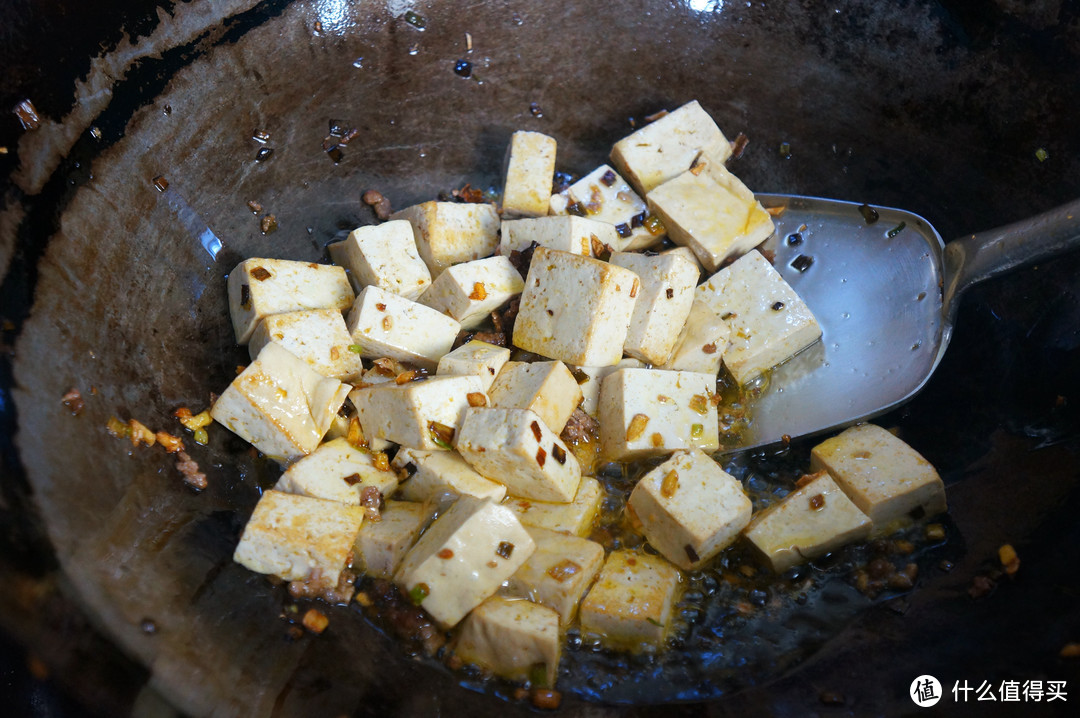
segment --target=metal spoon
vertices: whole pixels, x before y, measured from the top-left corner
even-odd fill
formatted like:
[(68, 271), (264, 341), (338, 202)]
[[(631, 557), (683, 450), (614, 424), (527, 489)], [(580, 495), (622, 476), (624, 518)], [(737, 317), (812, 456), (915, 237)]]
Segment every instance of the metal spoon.
[(822, 339), (761, 379), (766, 385), (751, 408), (752, 421), (737, 445), (724, 451), (742, 450), (835, 429), (880, 415), (908, 401), (926, 385), (951, 340), (960, 295), (971, 285), (1002, 273), (1080, 247), (1080, 200), (1026, 220), (945, 243), (926, 219), (908, 211), (834, 200), (764, 193), (757, 197), (766, 208), (776, 208), (775, 267), (807, 303), (822, 326)]

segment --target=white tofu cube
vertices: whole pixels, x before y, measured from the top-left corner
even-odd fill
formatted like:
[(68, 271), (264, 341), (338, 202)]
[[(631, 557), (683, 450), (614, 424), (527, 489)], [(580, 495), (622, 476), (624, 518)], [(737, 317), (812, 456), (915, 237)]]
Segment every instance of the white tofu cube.
[(711, 398), (716, 388), (716, 377), (705, 374), (645, 369), (620, 369), (604, 378), (601, 389), (599, 413), (602, 454), (613, 461), (667, 454), (683, 449), (716, 450), (719, 446), (718, 414)]
[(646, 364), (637, 358), (625, 357), (616, 364), (612, 366), (595, 367), (577, 366), (568, 366), (577, 380), (583, 396), (580, 408), (593, 417), (598, 417), (600, 391), (603, 378), (621, 368), (646, 368)]
[(545, 424), (555, 433), (561, 433), (567, 421), (582, 399), (582, 393), (576, 379), (564, 363), (559, 361), (541, 362), (511, 362), (504, 365), (488, 392), (491, 406), (499, 408), (513, 408), (528, 409), (536, 413)]
[(462, 263), (448, 268), (438, 277), (419, 299), (420, 303), (450, 316), (459, 322), (462, 328), (471, 329), (481, 324), (492, 312), (497, 310), (522, 291), (525, 282), (506, 256), (494, 256)]
[(574, 455), (561, 440), (534, 412), (523, 409), (473, 408), (466, 410), (458, 436), (456, 447), (461, 456), (480, 474), (504, 484), (512, 495), (542, 501), (571, 502), (577, 492), (581, 477), (580, 467)]
[(332, 501), (269, 490), (262, 494), (234, 552), (233, 560), (254, 572), (276, 576), (286, 581), (306, 581), (321, 589), (331, 589), (336, 587), (364, 518), (364, 508)]
[(353, 343), (341, 312), (336, 309), (315, 309), (277, 314), (266, 317), (261, 321), (249, 340), (248, 347), (250, 357), (254, 359), (266, 344), (273, 342), (279, 344), (305, 362), (319, 374), (345, 381), (357, 380), (362, 375), (363, 369), (360, 355), (349, 348)]
[(344, 269), (340, 267), (306, 262), (265, 258), (252, 258), (240, 262), (228, 276), (227, 286), (230, 311), (237, 343), (246, 344), (260, 321), (270, 315), (306, 309), (330, 308), (344, 311), (351, 305), (354, 295)]
[(404, 477), (400, 487), (401, 497), (409, 501), (427, 503), (438, 507), (441, 512), (461, 496), (471, 496), (501, 502), (506, 494), (506, 487), (477, 473), (458, 453), (450, 451), (424, 451), (402, 447), (398, 452), (391, 465)]
[(830, 552), (848, 543), (865, 539), (871, 532), (873, 523), (845, 494), (826, 472), (820, 472), (810, 481), (786, 496), (783, 500), (756, 514), (744, 532), (746, 537), (762, 554), (776, 573), (781, 573), (791, 567)]
[(745, 384), (767, 370), (781, 363), (816, 341), (822, 335), (820, 326), (808, 307), (783, 278), (759, 252), (753, 250), (718, 272), (700, 286), (694, 301), (703, 301), (730, 326), (729, 344), (723, 354), (723, 362), (734, 378), (741, 384)]
[(510, 349), (477, 340), (471, 340), (443, 356), (438, 362), (437, 375), (472, 375), (481, 377), (484, 391), (488, 391), (496, 377), (511, 355)]
[(513, 220), (504, 220), (501, 227), (499, 251), (501, 255), (509, 256), (512, 251), (525, 251), (534, 242), (541, 246), (584, 256), (595, 256), (594, 248), (619, 247), (623, 243), (613, 224), (572, 215), (562, 215)]
[(947, 506), (944, 485), (935, 468), (910, 446), (883, 428), (872, 424), (863, 424), (846, 430), (814, 447), (811, 453), (811, 466), (814, 471), (826, 470), (847, 495), (873, 522), (877, 533), (889, 532), (912, 517), (931, 516), (946, 512)]
[(555, 165), (557, 143), (555, 139), (539, 132), (517, 131), (512, 134), (505, 163), (502, 211), (504, 217), (540, 217), (547, 214), (552, 188)]
[(652, 190), (646, 197), (650, 210), (661, 218), (669, 236), (676, 243), (690, 248), (709, 272), (714, 272), (728, 260), (742, 255), (766, 240), (774, 231), (773, 219), (754, 198), (748, 200), (717, 182), (705, 171), (688, 170)]
[(624, 347), (625, 353), (649, 364), (662, 365), (668, 360), (690, 312), (699, 275), (698, 265), (677, 254), (651, 256), (635, 253), (616, 252), (609, 259), (611, 264), (629, 269), (637, 274), (641, 282)]
[(640, 280), (632, 271), (598, 260), (539, 247), (534, 251), (513, 332), (513, 343), (520, 348), (574, 365), (595, 366), (614, 365), (620, 360), (637, 294), (640, 290)]
[(512, 595), (527, 598), (555, 610), (558, 614), (563, 627), (569, 626), (576, 616), (580, 602), (604, 563), (605, 553), (603, 545), (584, 538), (542, 528), (526, 527), (536, 544), (536, 550), (511, 578), (508, 583), (508, 592)]
[(304, 362), (278, 344), (269, 343), (260, 353), (228, 387), (211, 407), (211, 416), (267, 456), (282, 464), (286, 464), (315, 450), (328, 430), (349, 391), (349, 385), (317, 373)]
[(367, 286), (357, 297), (346, 319), (346, 324), (354, 343), (359, 345), (361, 357), (373, 359), (388, 357), (424, 368), (435, 369), (440, 358), (450, 350), (461, 327), (457, 321), (436, 310), (373, 286)]
[(739, 481), (726, 472), (704, 452), (679, 452), (641, 478), (632, 491), (626, 507), (632, 521), (636, 520), (649, 543), (674, 564), (687, 571), (699, 568), (736, 540), (751, 518), (752, 506)]
[(450, 450), (465, 410), (470, 406), (470, 394), (473, 402), (487, 403), (480, 378), (473, 376), (437, 376), (425, 380), (408, 382), (404, 384), (386, 383), (354, 390), (349, 397), (355, 407), (366, 437), (384, 439), (409, 448), (429, 450)]
[(416, 542), (433, 515), (434, 507), (426, 504), (407, 501), (387, 500), (383, 507), (378, 521), (368, 520), (364, 522), (354, 542), (354, 564), (371, 576), (391, 579), (407, 552)]
[(380, 224), (359, 227), (351, 232), (346, 240), (329, 244), (328, 249), (334, 263), (347, 269), (355, 291), (360, 292), (365, 287), (371, 285), (415, 301), (431, 283), (432, 279), (430, 271), (418, 252), (411, 224), (405, 220), (392, 220)]
[(714, 308), (708, 287), (704, 284), (696, 288), (689, 314), (677, 340), (670, 358), (660, 368), (678, 371), (688, 371), (718, 376), (731, 331), (731, 325)]
[(401, 219), (408, 220), (413, 228), (415, 243), (419, 253), (434, 278), (451, 265), (488, 256), (494, 253), (498, 243), (499, 217), (494, 205), (485, 204), (429, 201), (406, 208), (392, 215), (391, 220)]
[(611, 224), (615, 227), (619, 241), (611, 246), (614, 250), (623, 251), (642, 249), (658, 244), (664, 237), (663, 225), (647, 219), (649, 211), (646, 203), (615, 170), (606, 164), (600, 166), (570, 186), (566, 193), (568, 201), (564, 212)]
[(605, 493), (599, 481), (591, 477), (583, 476), (573, 500), (569, 503), (548, 502), (512, 497), (507, 497), (503, 504), (514, 511), (523, 525), (586, 537), (591, 532), (594, 520), (600, 509)]
[(278, 480), (274, 490), (337, 501), (354, 505), (361, 504), (361, 493), (365, 487), (376, 488), (383, 497), (389, 497), (397, 488), (397, 474), (389, 469), (389, 464), (384, 455), (381, 460), (387, 461), (386, 468), (379, 468), (374, 453), (354, 448), (344, 437), (323, 443), (310, 454), (298, 460), (289, 466)]
[(616, 550), (609, 554), (595, 583), (580, 605), (579, 614), (582, 633), (595, 635), (608, 648), (638, 653), (662, 648), (670, 631), (675, 605), (682, 591), (682, 577), (680, 571), (664, 558), (630, 550)]
[(721, 161), (726, 161), (732, 154), (731, 144), (708, 114), (695, 99), (615, 143), (611, 155), (613, 164), (641, 194), (645, 194), (689, 168), (699, 153), (705, 152)]
[(395, 575), (395, 582), (406, 596), (423, 608), (445, 629), (454, 626), (469, 612), (494, 593), (535, 551), (535, 543), (511, 511), (489, 500), (463, 496), (430, 526), (406, 555)]
[(512, 600), (494, 595), (474, 609), (465, 620), (454, 647), (454, 655), (468, 664), (475, 665), (507, 680), (529, 682), (535, 686), (554, 687), (562, 645), (558, 614), (550, 608), (525, 600)]

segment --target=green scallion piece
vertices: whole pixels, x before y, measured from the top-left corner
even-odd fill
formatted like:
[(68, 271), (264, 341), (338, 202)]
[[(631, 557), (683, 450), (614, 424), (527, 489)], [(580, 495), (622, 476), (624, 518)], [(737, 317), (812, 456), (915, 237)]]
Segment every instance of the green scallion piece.
[(1036, 150), (1035, 155), (1036, 159), (1041, 162), (1046, 161), (1049, 157), (1048, 151), (1044, 148), (1041, 147)]
[(424, 17), (415, 12), (410, 10), (404, 14), (404, 20), (411, 25), (419, 29), (424, 29), (426, 25), (426, 21)]
[(362, 346), (359, 344), (351, 344), (346, 348), (350, 351), (357, 354), (362, 354)]
[(890, 239), (894, 237), (906, 228), (906, 222), (901, 221), (898, 225), (891, 229), (887, 232), (886, 237)]
[(426, 583), (418, 583), (409, 590), (409, 597), (414, 605), (419, 606), (430, 593), (430, 589)]

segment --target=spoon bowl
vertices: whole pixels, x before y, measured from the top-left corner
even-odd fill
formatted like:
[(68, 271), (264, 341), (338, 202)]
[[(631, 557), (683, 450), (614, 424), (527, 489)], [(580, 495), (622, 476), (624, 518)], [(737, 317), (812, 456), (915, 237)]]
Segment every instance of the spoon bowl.
[(942, 358), (952, 334), (959, 297), (971, 284), (1080, 246), (1080, 200), (1027, 220), (946, 243), (926, 219), (910, 211), (828, 199), (776, 194), (758, 194), (758, 199), (774, 216), (776, 231), (764, 248), (774, 253), (774, 266), (809, 306), (822, 327), (822, 339), (761, 378), (760, 396), (754, 400), (750, 425), (726, 451), (739, 451), (824, 432), (878, 416), (905, 403), (923, 388)]

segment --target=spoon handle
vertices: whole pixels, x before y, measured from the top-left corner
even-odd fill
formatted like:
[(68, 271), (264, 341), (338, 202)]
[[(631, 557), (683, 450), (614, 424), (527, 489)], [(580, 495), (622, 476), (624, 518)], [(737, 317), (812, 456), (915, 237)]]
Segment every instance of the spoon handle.
[(951, 326), (955, 317), (958, 297), (969, 287), (984, 280), (1006, 272), (1080, 247), (1080, 198), (1036, 216), (995, 229), (985, 231), (949, 242), (944, 249), (943, 286), (943, 309), (947, 326)]

